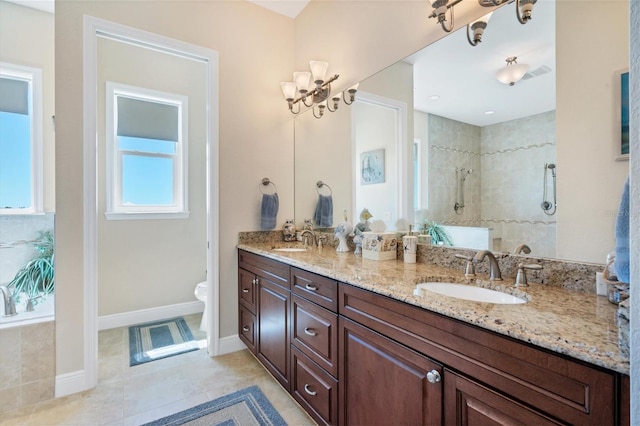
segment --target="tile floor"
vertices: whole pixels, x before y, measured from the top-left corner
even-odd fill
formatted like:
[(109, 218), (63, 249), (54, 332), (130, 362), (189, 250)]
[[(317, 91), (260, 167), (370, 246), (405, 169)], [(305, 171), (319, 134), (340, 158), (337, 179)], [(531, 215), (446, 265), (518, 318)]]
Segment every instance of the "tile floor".
[[(99, 377), (97, 387), (91, 390), (23, 408), (14, 412), (4, 413), (0, 419), (0, 425), (139, 425), (211, 400), (237, 390), (257, 384), (289, 425), (316, 425), (297, 404), (266, 371), (249, 352), (245, 350), (213, 358), (209, 357), (204, 349), (136, 366), (129, 368), (128, 329), (124, 327), (99, 332)], [(197, 340), (203, 340), (201, 346), (205, 345), (205, 334), (199, 331), (200, 315), (184, 316)]]

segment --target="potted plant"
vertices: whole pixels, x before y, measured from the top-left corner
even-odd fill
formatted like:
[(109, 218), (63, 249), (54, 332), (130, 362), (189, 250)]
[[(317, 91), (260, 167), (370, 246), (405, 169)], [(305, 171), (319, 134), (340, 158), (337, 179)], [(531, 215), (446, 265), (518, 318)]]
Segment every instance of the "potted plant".
[(425, 221), (423, 225), (422, 233), (426, 234), (431, 236), (431, 241), (433, 245), (446, 245), (453, 246), (453, 242), (451, 238), (444, 228), (439, 224), (434, 221)]
[(54, 239), (51, 231), (40, 231), (39, 238), (34, 245), (38, 254), (26, 264), (18, 271), (13, 279), (8, 285), (18, 300), (23, 292), (28, 299), (34, 302), (36, 298), (45, 296), (52, 292), (55, 288), (54, 265)]

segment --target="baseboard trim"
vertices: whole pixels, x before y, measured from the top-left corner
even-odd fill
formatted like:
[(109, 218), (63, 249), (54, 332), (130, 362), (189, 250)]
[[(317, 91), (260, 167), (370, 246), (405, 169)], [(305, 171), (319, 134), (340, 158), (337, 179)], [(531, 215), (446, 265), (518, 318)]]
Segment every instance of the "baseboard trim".
[(98, 317), (98, 331), (115, 328), (135, 325), (141, 323), (154, 321), (177, 316), (194, 314), (203, 312), (204, 308), (204, 303), (200, 301), (188, 302), (134, 311), (108, 315)]
[(59, 398), (89, 389), (86, 384), (86, 380), (85, 369), (55, 376), (55, 398)]
[(222, 355), (242, 350), (248, 348), (240, 339), (238, 335), (234, 335), (225, 337), (219, 339), (219, 351), (220, 349), (219, 355)]

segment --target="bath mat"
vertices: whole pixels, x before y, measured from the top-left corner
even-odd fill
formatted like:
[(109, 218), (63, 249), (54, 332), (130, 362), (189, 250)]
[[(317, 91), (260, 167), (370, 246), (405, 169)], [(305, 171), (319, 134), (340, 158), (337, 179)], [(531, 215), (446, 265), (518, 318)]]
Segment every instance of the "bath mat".
[(187, 425), (192, 426), (267, 426), (286, 426), (286, 423), (264, 395), (257, 385), (255, 385), (189, 409), (146, 424), (145, 426)]
[(199, 345), (194, 339), (192, 334), (185, 320), (181, 317), (149, 323), (142, 324), (129, 327), (130, 366), (133, 366), (169, 357), (199, 349)]

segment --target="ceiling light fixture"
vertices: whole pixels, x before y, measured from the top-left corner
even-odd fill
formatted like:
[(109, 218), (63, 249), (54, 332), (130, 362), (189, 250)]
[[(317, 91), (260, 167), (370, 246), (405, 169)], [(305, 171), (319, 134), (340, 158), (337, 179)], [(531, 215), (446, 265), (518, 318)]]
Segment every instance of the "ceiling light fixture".
[(496, 77), (501, 83), (506, 84), (512, 86), (517, 82), (522, 79), (528, 70), (529, 66), (525, 64), (517, 64), (517, 57), (514, 56), (506, 58), (507, 65), (496, 72)]
[[(533, 7), (537, 0), (516, 0), (516, 15), (518, 20), (521, 24), (525, 24), (532, 19), (532, 13)], [(478, 0), (479, 4), (484, 7), (494, 7), (513, 0)]]
[[(300, 112), (300, 103), (312, 108), (314, 117), (319, 119), (323, 116), (325, 108), (334, 113), (338, 108), (339, 102), (342, 97), (346, 105), (351, 105), (354, 101), (358, 86), (358, 83), (347, 90), (348, 98), (341, 92), (331, 97), (331, 83), (338, 79), (339, 75), (337, 74), (326, 79), (326, 74), (328, 67), (328, 63), (323, 61), (315, 61), (313, 60), (309, 62), (311, 72), (293, 72), (293, 82), (281, 82), (281, 88), (284, 96), (288, 104), (289, 109), (294, 115)], [(309, 88), (311, 78), (313, 78), (314, 89), (309, 90)], [(294, 104), (298, 104), (298, 108), (294, 111)], [(300, 95), (296, 99), (296, 91)]]
[[(451, 32), (454, 27), (454, 19), (453, 6), (454, 6), (463, 0), (454, 0), (450, 2), (449, 0), (430, 0), (433, 9), (432, 13), (427, 18), (437, 18), (442, 27), (445, 32)], [(447, 21), (446, 14), (447, 10), (450, 10), (450, 23), (448, 27), (445, 23)]]
[[(482, 36), (487, 25), (493, 12), (492, 11), (473, 22), (467, 25), (467, 38), (470, 44), (474, 46), (481, 42)], [(473, 38), (472, 40), (470, 33), (473, 32)]]

